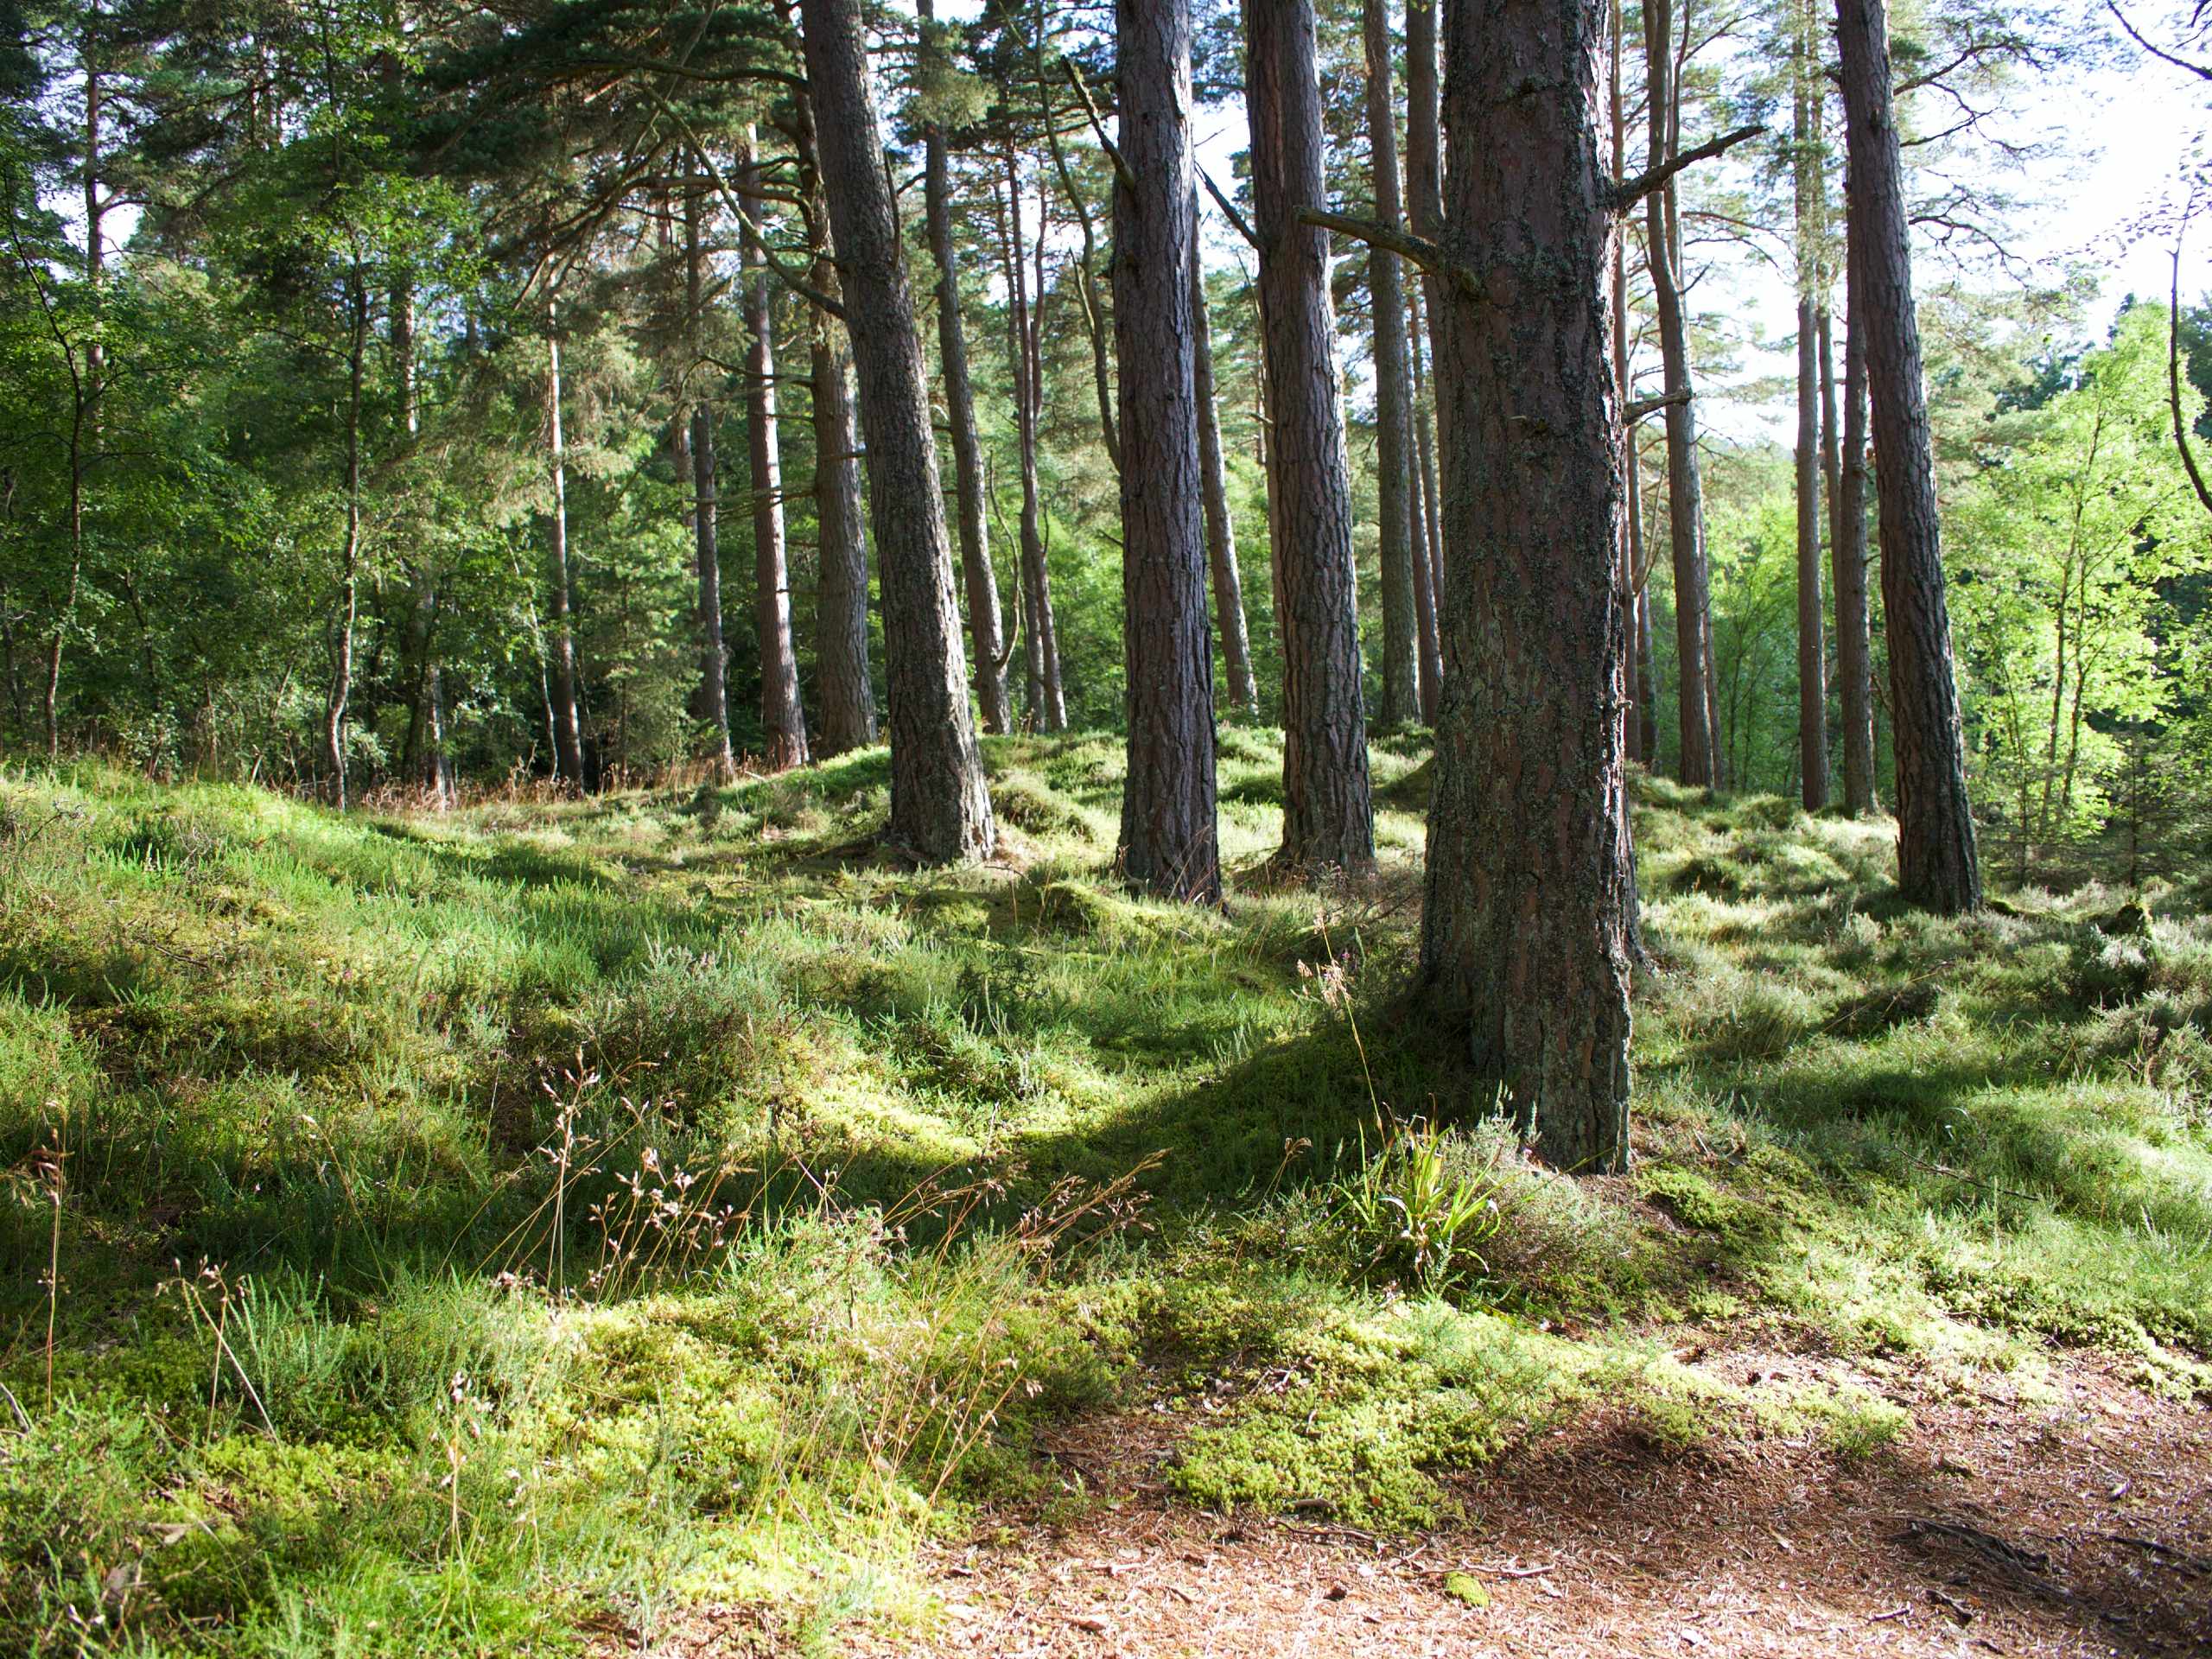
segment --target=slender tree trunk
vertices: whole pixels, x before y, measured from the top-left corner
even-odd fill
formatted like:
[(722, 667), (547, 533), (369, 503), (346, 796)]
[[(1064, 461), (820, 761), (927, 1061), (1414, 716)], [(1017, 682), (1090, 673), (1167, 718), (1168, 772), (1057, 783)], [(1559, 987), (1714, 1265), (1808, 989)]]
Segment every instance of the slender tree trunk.
[(1896, 767), (1901, 890), (1908, 901), (1945, 914), (1978, 908), (1982, 899), (1974, 822), (1966, 783), (1962, 722), (1954, 666), (1922, 357), (1910, 280), (1910, 232), (1883, 0), (1838, 0), (1838, 32), (1848, 144), (1849, 214), (1853, 238), (1853, 334), (1864, 327), (1875, 444), (1882, 461), (1878, 475), (1883, 556), (1882, 581)]
[(550, 296), (547, 302), (548, 374), (546, 386), (550, 497), (550, 535), (553, 738), (558, 776), (572, 789), (581, 790), (585, 786), (577, 692), (577, 673), (572, 619), (573, 603), (565, 497), (565, 448), (563, 422), (563, 386), (558, 324), (555, 302)]
[(1024, 616), (1027, 623), (1027, 709), (1032, 727), (1048, 733), (1065, 730), (1067, 721), (1042, 522), (1038, 464), (1038, 428), (1042, 410), (1036, 320), (1029, 297), (1017, 152), (1010, 145), (1007, 150), (1007, 218), (1003, 226), (1009, 296), (1009, 348), (1013, 361), (1022, 495), (1020, 531)]
[(868, 320), (853, 335), (874, 533), (883, 591), (891, 749), (891, 840), (925, 862), (986, 860), (995, 849), (993, 817), (970, 711), (953, 575), (921, 349), (894, 200), (883, 166), (884, 140), (874, 96), (859, 0), (803, 0), (804, 56), (842, 291), (852, 315)]
[(1438, 614), (1440, 575), (1437, 559), (1439, 507), (1436, 494), (1433, 430), (1428, 409), (1424, 364), (1427, 339), (1421, 299), (1421, 283), (1407, 284), (1408, 353), (1412, 372), (1414, 433), (1412, 514), (1417, 631), (1421, 667), (1421, 720), (1433, 727), (1440, 702), (1441, 648)]
[[(1434, 240), (1443, 221), (1438, 19), (1442, 0), (1406, 0), (1406, 50), (1408, 67), (1407, 165), (1409, 222), (1414, 233)], [(1447, 549), (1442, 532), (1441, 496), (1450, 480), (1439, 477), (1446, 460), (1432, 433), (1427, 408), (1417, 408), (1432, 578), (1440, 608), (1448, 575)], [(1425, 272), (1416, 284), (1418, 309), (1428, 326), (1416, 326), (1416, 364), (1425, 345), (1430, 362), (1436, 362), (1440, 284)], [(1434, 723), (1434, 709), (1429, 706), (1424, 717)]]
[[(941, 128), (932, 121), (924, 126), (925, 214), (935, 270), (940, 355), (954, 461), (958, 531), (969, 631), (975, 658), (975, 680), (984, 731), (1000, 734), (1012, 730), (1011, 705), (1001, 658), (1006, 655), (998, 589), (988, 543), (984, 503), (983, 466), (971, 385), (954, 242), (947, 148)], [(924, 50), (934, 64), (942, 58), (932, 0), (918, 0)]]
[(1222, 891), (1217, 836), (1212, 667), (1207, 618), (1207, 550), (1201, 505), (1200, 411), (1196, 366), (1204, 303), (1192, 278), (1198, 257), (1195, 176), (1191, 149), (1191, 24), (1188, 0), (1116, 0), (1120, 175), (1114, 189), (1114, 293), (1123, 455), (1121, 480), (1128, 744), (1118, 859), (1129, 880), (1166, 897), (1217, 905)]
[[(1122, 467), (1122, 451), (1109, 373), (1103, 301), (1096, 278), (1096, 229), (1089, 206), (1071, 171), (1059, 135), (1044, 53), (1044, 21), (1040, 4), (1033, 37), (1033, 68), (1040, 101), (1039, 118), (1056, 171), (1077, 225), (1082, 244), (1077, 265), (1078, 290), (1085, 330), (1091, 350), (1094, 389), (1103, 440), (1109, 461), (1117, 471)], [(1039, 243), (1046, 238), (1046, 188), (1039, 179)], [(1044, 300), (1040, 270), (1036, 302), (1040, 311)], [(1032, 383), (1041, 385), (1041, 378), (1033, 362)], [(1018, 185), (1014, 212), (1019, 213)]]
[(1874, 709), (1872, 677), (1866, 508), (1869, 415), (1864, 328), (1854, 293), (1845, 353), (1842, 440), (1832, 545), (1837, 639), (1836, 667), (1841, 715), (1845, 807), (1854, 817), (1868, 816), (1877, 810)]
[(1446, 249), (1464, 264), (1512, 284), (1511, 305), (1484, 304), (1455, 289), (1445, 302), (1439, 371), (1454, 545), (1478, 550), (1450, 588), (1446, 618), (1446, 683), (1438, 740), (1421, 950), (1426, 980), (1437, 1007), (1470, 1025), (1477, 1067), (1500, 1082), (1549, 1162), (1576, 1172), (1620, 1169), (1628, 1160), (1630, 985), (1634, 899), (1625, 785), (1622, 637), (1630, 623), (1619, 577), (1622, 430), (1610, 353), (1609, 267), (1613, 174), (1599, 143), (1605, 0), (1494, 0), (1450, 12)]
[[(1637, 594), (1637, 625), (1638, 639), (1637, 709), (1638, 727), (1638, 748), (1647, 766), (1656, 766), (1657, 749), (1657, 708), (1660, 696), (1648, 575)], [(1641, 512), (1635, 496), (1630, 496), (1630, 512), (1640, 520)]]
[[(1419, 718), (1421, 694), (1411, 525), (1413, 435), (1411, 380), (1403, 324), (1404, 302), (1398, 257), (1380, 249), (1370, 249), (1368, 272), (1377, 397), (1378, 554), (1383, 641), (1379, 720), (1388, 727)], [(1363, 0), (1363, 24), (1366, 70), (1366, 115), (1376, 219), (1394, 230), (1402, 224), (1393, 72), (1394, 48), (1386, 0)]]
[[(735, 780), (737, 770), (728, 721), (726, 647), (719, 549), (719, 479), (715, 441), (715, 418), (713, 404), (702, 395), (691, 403), (688, 430), (678, 455), (692, 488), (690, 522), (693, 533), (701, 669), (696, 711), (707, 726), (711, 762), (723, 784)], [(706, 266), (703, 242), (704, 193), (696, 176), (688, 180), (685, 200), (686, 340), (690, 350), (687, 378), (700, 370)]]
[[(1257, 689), (1252, 664), (1232, 518), (1229, 504), (1214, 373), (1211, 326), (1198, 239), (1193, 233), (1190, 262), (1191, 305), (1194, 333), (1193, 373), (1198, 410), (1201, 494), (1205, 533), (1225, 684), (1231, 704), (1253, 722), (1259, 719)], [(1193, 226), (1198, 223), (1195, 195), (1192, 207)]]
[(1818, 100), (1821, 95), (1809, 0), (1801, 0), (1796, 58), (1793, 136), (1798, 294), (1796, 493), (1797, 569), (1796, 607), (1801, 801), (1807, 811), (1818, 811), (1827, 805), (1829, 783), (1827, 738), (1826, 649), (1821, 558), (1820, 378), (1818, 324), (1823, 236)]
[[(1702, 522), (1701, 486), (1688, 334), (1666, 200), (1675, 188), (1671, 182), (1647, 198), (1647, 262), (1652, 276), (1666, 395), (1681, 399), (1665, 409), (1671, 548), (1675, 590), (1681, 782), (1695, 786), (1711, 786), (1718, 781), (1714, 759), (1718, 731), (1713, 703), (1709, 595)], [(1649, 165), (1662, 166), (1676, 151), (1670, 0), (1645, 0), (1643, 10), (1650, 137)]]
[(359, 602), (362, 514), (361, 422), (369, 317), (368, 291), (357, 265), (349, 280), (348, 389), (345, 467), (346, 520), (340, 559), (338, 619), (331, 684), (326, 704), (325, 747), (334, 803), (342, 812), (350, 805), (346, 766), (346, 726), (353, 684)]
[[(772, 297), (765, 251), (753, 220), (741, 221), (740, 232), (747, 344), (747, 401), (752, 524), (755, 558), (754, 617), (761, 677), (760, 708), (769, 767), (775, 772), (808, 764), (809, 748), (795, 654), (783, 511)], [(742, 162), (746, 172), (754, 173), (748, 132)]]
[[(852, 362), (849, 329), (842, 320), (817, 310), (810, 336), (810, 379), (816, 456), (814, 483), (817, 538), (815, 753), (824, 758), (874, 744), (878, 736), (876, 707), (869, 661), (868, 582), (858, 430), (851, 391)], [(796, 98), (800, 162), (807, 194), (806, 214), (812, 249), (811, 283), (817, 292), (836, 302), (842, 296), (827, 204), (823, 199), (811, 97)]]
[[(1629, 509), (1619, 516), (1622, 582), (1633, 614), (1643, 571), (1636, 432), (1624, 425), (1618, 462), (1624, 498)], [(1630, 400), (1632, 389), (1630, 362), (1625, 232), (1612, 237), (1610, 250), (1611, 327), (1611, 348), (1617, 401), (1624, 410)], [(1608, 65), (1607, 92), (1610, 116), (1611, 164), (1615, 178), (1628, 177), (1624, 86), (1624, 25), (1623, 0), (1610, 0), (1608, 13)], [(1641, 706), (1636, 662), (1637, 634), (1633, 626), (1624, 631), (1624, 681), (1632, 713)], [(1631, 716), (1625, 727), (1628, 759), (1649, 762), (1650, 758), (1639, 746), (1640, 723)]]
[(1281, 861), (1294, 870), (1366, 872), (1374, 863), (1372, 805), (1364, 718), (1348, 479), (1335, 363), (1326, 233), (1298, 220), (1299, 211), (1325, 203), (1324, 149), (1313, 0), (1269, 0), (1245, 7), (1248, 94), (1268, 393), (1272, 543), (1277, 560), (1276, 614), (1285, 665), (1285, 824)]

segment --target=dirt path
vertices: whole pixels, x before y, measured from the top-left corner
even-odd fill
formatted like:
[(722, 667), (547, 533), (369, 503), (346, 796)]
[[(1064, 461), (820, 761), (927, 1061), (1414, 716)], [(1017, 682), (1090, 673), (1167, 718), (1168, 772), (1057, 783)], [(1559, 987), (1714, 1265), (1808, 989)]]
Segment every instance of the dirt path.
[[(2063, 1373), (2056, 1404), (2031, 1405), (2004, 1394), (1913, 1400), (1914, 1427), (1900, 1444), (1851, 1464), (1810, 1443), (1766, 1439), (1714, 1454), (1660, 1450), (1602, 1412), (1461, 1488), (1472, 1523), (1420, 1539), (1386, 1540), (1325, 1524), (1212, 1515), (1171, 1502), (1155, 1474), (1173, 1438), (1156, 1417), (1090, 1425), (1054, 1449), (1071, 1475), (1104, 1499), (1066, 1529), (1014, 1512), (989, 1517), (980, 1541), (940, 1549), (926, 1565), (947, 1611), (933, 1637), (861, 1637), (852, 1648), (867, 1655), (1174, 1659), (1360, 1656), (1995, 1655), (2212, 1655), (2212, 1409), (2152, 1398), (2089, 1368)], [(759, 1635), (704, 1616), (671, 1651), (688, 1656), (759, 1651)], [(1737, 1353), (1709, 1363), (1736, 1372), (1804, 1363)]]

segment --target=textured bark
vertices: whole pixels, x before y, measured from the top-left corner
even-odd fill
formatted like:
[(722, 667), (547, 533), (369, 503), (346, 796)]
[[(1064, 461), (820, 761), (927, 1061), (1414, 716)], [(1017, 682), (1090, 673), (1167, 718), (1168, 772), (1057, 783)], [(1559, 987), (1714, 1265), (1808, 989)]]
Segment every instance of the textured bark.
[(1826, 649), (1822, 588), (1817, 345), (1815, 306), (1809, 294), (1800, 297), (1798, 308), (1798, 426), (1796, 462), (1797, 554), (1796, 610), (1801, 800), (1807, 811), (1820, 811), (1827, 800)]
[[(690, 519), (694, 542), (697, 625), (700, 637), (701, 675), (696, 702), (696, 715), (707, 726), (710, 760), (722, 782), (732, 782), (737, 775), (728, 712), (727, 664), (719, 552), (718, 479), (714, 439), (715, 418), (711, 404), (702, 398), (692, 405), (678, 457), (680, 471), (687, 475), (692, 490)], [(703, 311), (706, 257), (702, 242), (703, 191), (695, 178), (685, 194), (685, 330), (692, 365), (697, 364)]]
[(369, 327), (369, 296), (357, 264), (349, 279), (348, 386), (344, 470), (345, 513), (332, 679), (326, 702), (324, 737), (334, 803), (342, 811), (350, 804), (346, 762), (346, 728), (353, 680), (363, 524), (362, 499), (362, 423), (365, 355)]
[(1863, 326), (1854, 314), (1847, 336), (1842, 439), (1832, 542), (1836, 632), (1836, 671), (1841, 720), (1844, 805), (1852, 816), (1867, 816), (1877, 810), (1866, 515), (1868, 409)]
[[(1624, 425), (1618, 463), (1626, 511), (1620, 515), (1622, 581), (1632, 607), (1637, 607), (1643, 573), (1637, 451), (1634, 427)], [(1632, 394), (1629, 346), (1625, 234), (1616, 234), (1610, 247), (1610, 292), (1611, 308), (1611, 353), (1616, 397), (1625, 410)], [(1623, 0), (1611, 0), (1608, 13), (1608, 63), (1607, 90), (1610, 119), (1611, 163), (1615, 178), (1628, 177), (1624, 90), (1624, 25)], [(1630, 716), (1625, 727), (1628, 759), (1649, 763), (1651, 756), (1639, 742), (1643, 696), (1637, 682), (1637, 632), (1633, 626), (1624, 632), (1623, 669), (1625, 693), (1630, 703)]]
[[(1677, 696), (1681, 746), (1678, 776), (1685, 785), (1709, 786), (1718, 782), (1715, 759), (1718, 734), (1712, 694), (1709, 588), (1703, 536), (1701, 485), (1687, 330), (1668, 206), (1675, 189), (1671, 182), (1647, 198), (1647, 263), (1651, 274), (1662, 363), (1664, 393), (1677, 399), (1665, 411), (1671, 552), (1675, 581), (1678, 665)], [(1676, 153), (1678, 111), (1674, 101), (1671, 0), (1645, 0), (1643, 13), (1650, 131), (1649, 165), (1662, 166)]]
[(883, 164), (884, 150), (858, 0), (803, 0), (804, 54), (842, 293), (852, 314), (868, 321), (853, 336), (861, 419), (866, 442), (869, 500), (883, 593), (891, 759), (890, 840), (925, 862), (986, 859), (995, 848), (993, 819), (969, 707), (952, 568), (919, 339), (895, 205)]
[[(940, 359), (954, 464), (958, 537), (969, 632), (975, 656), (974, 677), (984, 731), (1000, 734), (1012, 730), (1012, 711), (1002, 658), (1006, 656), (999, 594), (988, 543), (984, 501), (984, 474), (968, 357), (953, 234), (947, 147), (941, 128), (933, 122), (925, 125), (925, 197), (927, 232), (934, 264)], [(932, 0), (918, 0), (924, 53), (940, 53)]]
[(1029, 297), (1021, 210), (1020, 171), (1016, 153), (1009, 147), (1005, 156), (1007, 182), (1007, 218), (1001, 225), (1010, 299), (1008, 321), (1022, 493), (1020, 528), (1028, 720), (1033, 728), (1048, 732), (1065, 731), (1067, 721), (1047, 562), (1042, 532), (1042, 512), (1038, 470), (1038, 429), (1041, 414), (1041, 368), (1036, 315)]
[[(852, 357), (845, 323), (819, 310), (813, 316), (810, 339), (810, 381), (816, 455), (813, 486), (817, 531), (817, 565), (814, 747), (824, 758), (875, 743), (879, 734), (868, 652), (868, 582), (858, 434), (852, 397)], [(842, 297), (826, 203), (823, 199), (810, 98), (797, 98), (798, 144), (812, 251), (810, 286), (833, 302)]]
[(1420, 299), (1420, 283), (1408, 285), (1409, 353), (1414, 379), (1414, 448), (1412, 512), (1416, 614), (1421, 671), (1421, 720), (1433, 727), (1440, 702), (1441, 652), (1437, 607), (1440, 582), (1436, 556), (1438, 514), (1432, 428), (1426, 403), (1423, 362), (1426, 336)]
[[(761, 678), (760, 709), (769, 769), (781, 770), (806, 764), (810, 757), (806, 728), (800, 696), (791, 610), (787, 552), (784, 525), (772, 296), (765, 252), (753, 220), (741, 222), (743, 308), (747, 334), (747, 400), (751, 517), (755, 559), (754, 619)], [(695, 432), (696, 464), (703, 467), (707, 456)]]
[[(1397, 255), (1370, 247), (1367, 262), (1377, 398), (1378, 557), (1383, 642), (1379, 718), (1385, 726), (1417, 719), (1421, 701), (1412, 531), (1413, 403), (1404, 328), (1402, 280)], [(1392, 67), (1394, 50), (1386, 0), (1363, 0), (1363, 29), (1366, 68), (1365, 103), (1376, 222), (1390, 229), (1400, 229), (1402, 219)]]
[(549, 531), (550, 582), (552, 633), (549, 652), (552, 674), (550, 706), (558, 779), (573, 789), (582, 789), (584, 783), (575, 654), (572, 620), (573, 601), (565, 498), (565, 448), (562, 413), (563, 391), (558, 323), (554, 302), (549, 298), (547, 308), (548, 374), (545, 386), (550, 512)]
[(1838, 35), (1847, 117), (1853, 334), (1864, 325), (1874, 443), (1882, 461), (1877, 477), (1882, 546), (1882, 583), (1897, 795), (1900, 888), (1908, 901), (1944, 914), (1976, 909), (1982, 900), (1975, 832), (1966, 783), (1962, 727), (1947, 604), (1930, 433), (1910, 276), (1910, 232), (1883, 0), (1837, 0)]
[(1276, 617), (1284, 658), (1285, 822), (1281, 861), (1292, 869), (1364, 871), (1373, 866), (1372, 807), (1363, 709), (1348, 480), (1332, 338), (1326, 233), (1298, 221), (1298, 211), (1325, 202), (1323, 137), (1312, 0), (1258, 0), (1244, 8), (1261, 313), (1266, 341), (1271, 535), (1276, 565)]
[[(1408, 212), (1413, 232), (1433, 241), (1442, 220), (1440, 109), (1437, 25), (1441, 0), (1406, 0)], [(1440, 604), (1448, 571), (1447, 550), (1441, 530), (1442, 455), (1438, 453), (1426, 407), (1416, 410), (1433, 582)], [(1436, 358), (1435, 322), (1439, 283), (1425, 271), (1415, 285), (1419, 309), (1428, 326), (1416, 325), (1416, 362), (1423, 344), (1432, 362)], [(1434, 713), (1432, 708), (1424, 715), (1433, 724)]]
[(1469, 1022), (1476, 1066), (1501, 1083), (1548, 1161), (1577, 1172), (1618, 1169), (1627, 1161), (1633, 890), (1624, 761), (1623, 635), (1630, 624), (1619, 575), (1621, 425), (1609, 348), (1609, 241), (1615, 231), (1599, 79), (1605, 0), (1494, 0), (1448, 12), (1447, 251), (1483, 274), (1483, 301), (1452, 290), (1439, 312), (1440, 420), (1449, 448), (1446, 525), (1465, 556), (1446, 593), (1446, 678), (1430, 825), (1421, 959), (1429, 996), (1447, 1016)]
[(1119, 148), (1127, 170), (1115, 184), (1113, 278), (1122, 452), (1121, 486), (1128, 736), (1118, 861), (1130, 880), (1163, 896), (1211, 904), (1220, 901), (1212, 678), (1196, 364), (1199, 296), (1192, 278), (1197, 257), (1196, 182), (1191, 149), (1191, 24), (1188, 0), (1116, 0)]
[[(1198, 408), (1200, 476), (1205, 535), (1213, 591), (1215, 619), (1228, 697), (1246, 719), (1257, 721), (1259, 710), (1231, 514), (1229, 503), (1213, 365), (1211, 336), (1198, 238), (1192, 235), (1190, 264), (1191, 301), (1194, 334), (1193, 378)], [(1193, 223), (1198, 222), (1193, 198)]]
[(1798, 292), (1796, 494), (1797, 568), (1796, 598), (1801, 800), (1808, 812), (1827, 805), (1829, 781), (1821, 547), (1819, 296), (1822, 284), (1823, 192), (1819, 163), (1819, 104), (1824, 94), (1817, 73), (1809, 0), (1802, 0), (1796, 55), (1793, 145)]

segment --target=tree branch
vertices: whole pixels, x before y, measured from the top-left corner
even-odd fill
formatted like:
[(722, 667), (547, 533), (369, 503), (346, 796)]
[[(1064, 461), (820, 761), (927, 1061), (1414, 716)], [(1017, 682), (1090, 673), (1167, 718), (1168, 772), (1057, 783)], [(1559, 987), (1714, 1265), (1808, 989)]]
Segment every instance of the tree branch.
[(1653, 414), (1669, 408), (1688, 404), (1693, 400), (1693, 391), (1685, 388), (1676, 391), (1640, 397), (1629, 402), (1624, 408), (1624, 424), (1634, 425)]
[(1257, 251), (1259, 246), (1258, 239), (1249, 222), (1233, 202), (1202, 167), (1196, 169), (1206, 190), (1245, 241)]
[(1475, 271), (1453, 261), (1440, 245), (1397, 227), (1313, 207), (1303, 207), (1298, 210), (1296, 219), (1301, 223), (1332, 231), (1405, 258), (1427, 272), (1447, 283), (1465, 296), (1479, 301), (1485, 298)]
[(1663, 163), (1613, 186), (1612, 204), (1617, 212), (1637, 205), (1690, 165), (1718, 156), (1738, 144), (1761, 135), (1768, 130), (1763, 123), (1745, 126), (1676, 156)]
[(2119, 22), (2123, 29), (2138, 46), (2158, 59), (2208, 80), (2212, 80), (2212, 67), (2195, 63), (2153, 45), (2139, 33), (2120, 10), (2114, 0), (2107, 0), (2107, 8)]

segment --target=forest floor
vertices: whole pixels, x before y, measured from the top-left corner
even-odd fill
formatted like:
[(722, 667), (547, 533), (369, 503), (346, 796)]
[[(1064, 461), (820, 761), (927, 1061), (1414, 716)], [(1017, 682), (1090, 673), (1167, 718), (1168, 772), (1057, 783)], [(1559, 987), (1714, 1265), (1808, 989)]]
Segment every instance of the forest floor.
[(1107, 736), (988, 743), (1004, 848), (988, 869), (916, 874), (876, 850), (887, 783), (880, 751), (730, 788), (335, 815), (251, 789), (156, 785), (92, 766), (0, 776), (0, 1651), (270, 1655), (2191, 1653), (2212, 1639), (2212, 928), (2204, 891), (2011, 890), (1976, 918), (1931, 919), (1897, 903), (1889, 827), (1637, 783), (1637, 831), (1651, 971), (1637, 986), (1636, 1166), (1579, 1180), (1529, 1163), (1440, 1030), (1409, 1003), (1427, 766), (1414, 738), (1377, 742), (1379, 877), (1320, 897), (1271, 883), (1280, 753), (1236, 730), (1222, 747), (1230, 904), (1216, 916), (1131, 899), (1109, 876), (1121, 747)]

